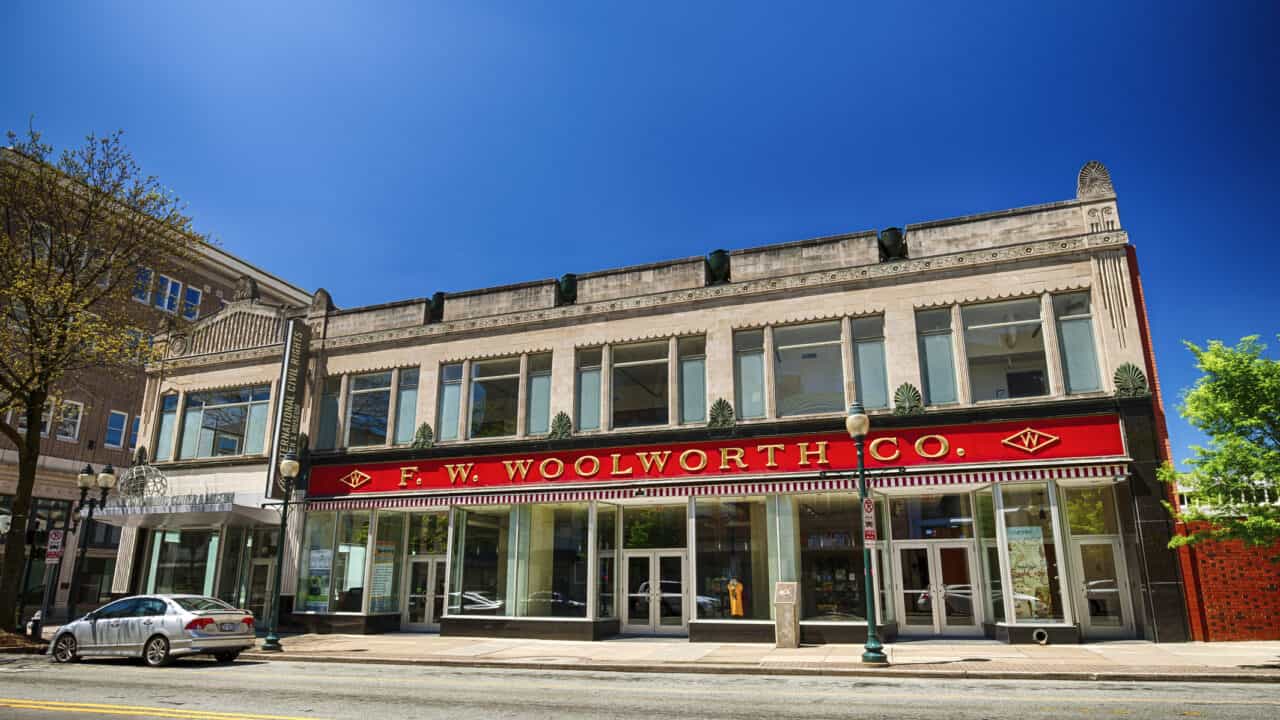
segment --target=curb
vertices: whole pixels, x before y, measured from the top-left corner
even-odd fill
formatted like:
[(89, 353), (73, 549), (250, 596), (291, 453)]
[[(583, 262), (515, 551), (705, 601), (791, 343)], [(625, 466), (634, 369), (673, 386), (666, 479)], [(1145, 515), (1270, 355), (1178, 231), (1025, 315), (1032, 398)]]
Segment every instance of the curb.
[(665, 664), (583, 663), (504, 661), (438, 658), (429, 659), (343, 656), (339, 655), (289, 655), (285, 653), (244, 652), (239, 659), (276, 662), (312, 662), (321, 663), (463, 668), (507, 669), (555, 671), (686, 674), (725, 674), (779, 676), (874, 677), (1004, 680), (1040, 680), (1090, 682), (1166, 682), (1280, 684), (1280, 673), (1236, 673), (1228, 672), (1160, 673), (1126, 670), (1109, 672), (1047, 671), (924, 670), (907, 667), (887, 668), (832, 667), (816, 664), (790, 664), (784, 667), (739, 664), (703, 663), (685, 665)]

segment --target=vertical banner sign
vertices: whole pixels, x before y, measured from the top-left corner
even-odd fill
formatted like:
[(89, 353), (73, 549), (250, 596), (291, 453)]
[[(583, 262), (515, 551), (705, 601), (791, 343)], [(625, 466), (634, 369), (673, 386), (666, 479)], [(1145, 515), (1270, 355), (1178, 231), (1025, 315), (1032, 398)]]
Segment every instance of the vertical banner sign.
[(269, 464), (267, 469), (268, 481), (265, 493), (268, 498), (283, 498), (282, 479), (278, 477), (280, 460), (286, 453), (299, 451), (297, 445), (300, 421), (301, 404), (304, 387), (306, 354), (309, 342), (309, 328), (302, 318), (289, 319), (286, 327), (285, 342), (278, 388), (278, 398), (274, 420)]
[(878, 540), (875, 518), (875, 501), (871, 498), (867, 498), (863, 500), (863, 531), (864, 541), (873, 542)]

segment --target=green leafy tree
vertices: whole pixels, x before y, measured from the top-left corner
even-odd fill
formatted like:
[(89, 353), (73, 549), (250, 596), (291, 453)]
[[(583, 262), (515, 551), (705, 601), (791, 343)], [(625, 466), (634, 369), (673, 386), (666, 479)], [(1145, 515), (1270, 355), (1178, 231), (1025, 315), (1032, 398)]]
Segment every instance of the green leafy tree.
[(1214, 340), (1204, 348), (1186, 342), (1202, 375), (1185, 394), (1179, 412), (1194, 426), (1210, 438), (1207, 446), (1193, 446), (1187, 472), (1178, 472), (1170, 465), (1162, 469), (1161, 478), (1176, 484), (1189, 498), (1178, 519), (1194, 524), (1195, 532), (1174, 538), (1170, 545), (1175, 547), (1213, 540), (1239, 540), (1253, 546), (1271, 546), (1280, 541), (1280, 361), (1263, 356), (1267, 347), (1255, 336), (1248, 336), (1232, 348)]
[(165, 327), (157, 327), (157, 316), (130, 298), (139, 280), (151, 281), (139, 268), (163, 273), (188, 261), (203, 238), (192, 233), (183, 205), (152, 176), (143, 174), (117, 132), (102, 138), (90, 136), (80, 145), (57, 154), (33, 128), (23, 135), (8, 133), (9, 147), (0, 150), (0, 434), (17, 448), (18, 477), (0, 581), (0, 630), (15, 629), (15, 610), (24, 558), (24, 539), (40, 455), (42, 419), (48, 411), (51, 427), (58, 419), (61, 395), (74, 388), (85, 373), (137, 373), (154, 352), (146, 338)]

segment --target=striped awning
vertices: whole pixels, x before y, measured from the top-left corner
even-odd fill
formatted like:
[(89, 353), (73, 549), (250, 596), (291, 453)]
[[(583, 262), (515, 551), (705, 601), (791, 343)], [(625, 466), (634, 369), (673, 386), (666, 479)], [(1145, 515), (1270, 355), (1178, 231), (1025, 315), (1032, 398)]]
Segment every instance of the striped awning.
[[(777, 494), (795, 494), (857, 490), (856, 477), (844, 476), (764, 481), (631, 486), (623, 488), (580, 488), (550, 491), (544, 490), (492, 493), (441, 493), (350, 498), (322, 498), (307, 501), (309, 510), (387, 509), (440, 508), (451, 506), (518, 504), (535, 504), (645, 498), (698, 496), (743, 496)], [(1076, 479), (1122, 478), (1129, 472), (1125, 464), (1099, 464), (1020, 469), (1000, 469), (963, 472), (870, 475), (868, 479), (873, 489), (926, 488), (947, 486)]]

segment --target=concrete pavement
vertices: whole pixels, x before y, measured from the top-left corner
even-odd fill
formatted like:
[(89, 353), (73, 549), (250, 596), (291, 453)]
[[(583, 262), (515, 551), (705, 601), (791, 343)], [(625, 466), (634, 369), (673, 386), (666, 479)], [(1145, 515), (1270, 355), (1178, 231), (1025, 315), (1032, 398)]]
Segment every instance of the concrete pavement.
[(1280, 642), (1158, 644), (1138, 641), (1042, 646), (1008, 645), (987, 640), (894, 642), (885, 646), (891, 663), (887, 668), (861, 664), (862, 646), (833, 644), (779, 650), (767, 644), (691, 643), (681, 638), (620, 638), (596, 642), (584, 642), (498, 638), (443, 637), (435, 634), (391, 633), (379, 635), (300, 635), (284, 638), (285, 653), (246, 652), (243, 658), (265, 660), (562, 670), (605, 670), (627, 672), (900, 676), (958, 678), (1280, 683)]

